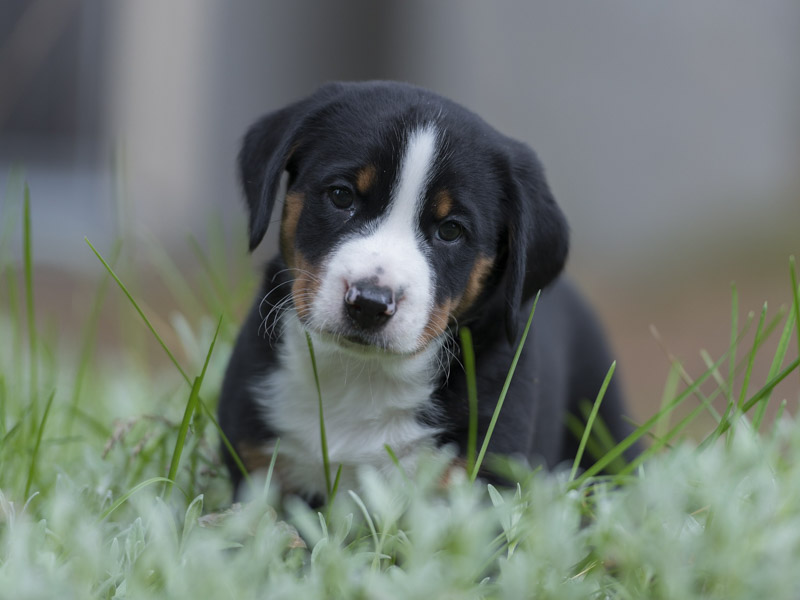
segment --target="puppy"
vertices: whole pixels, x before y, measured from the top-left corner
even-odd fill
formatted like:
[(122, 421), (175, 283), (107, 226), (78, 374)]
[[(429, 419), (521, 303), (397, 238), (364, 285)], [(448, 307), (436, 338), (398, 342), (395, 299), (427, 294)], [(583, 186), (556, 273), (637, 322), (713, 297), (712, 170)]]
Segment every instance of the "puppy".
[[(249, 212), (249, 249), (258, 246), (267, 230), (283, 173), (288, 173), (280, 227), (280, 254), (268, 264), (262, 285), (237, 340), (223, 384), (218, 412), (222, 429), (249, 471), (265, 467), (279, 438), (277, 465), (282, 490), (312, 499), (325, 495), (317, 390), (306, 336), (313, 342), (323, 406), (331, 475), (342, 465), (342, 488), (354, 487), (356, 467), (396, 468), (384, 446), (389, 445), (405, 470), (412, 473), (420, 450), (453, 444), (462, 457), (466, 454), (469, 413), (457, 328), (466, 325), (472, 331), (477, 369), (479, 442), (483, 439), (537, 291), (544, 291), (488, 451), (551, 466), (574, 457), (578, 442), (565, 431), (565, 418), (582, 399), (594, 400), (612, 360), (597, 322), (569, 282), (559, 277), (568, 252), (568, 228), (545, 180), (540, 163), (530, 147), (500, 134), (467, 109), (424, 89), (393, 82), (329, 83), (307, 98), (263, 117), (248, 130), (237, 162)], [(601, 417), (617, 439), (628, 433), (619, 387), (612, 381), (601, 407)], [(223, 449), (237, 495), (243, 475), (231, 456)]]

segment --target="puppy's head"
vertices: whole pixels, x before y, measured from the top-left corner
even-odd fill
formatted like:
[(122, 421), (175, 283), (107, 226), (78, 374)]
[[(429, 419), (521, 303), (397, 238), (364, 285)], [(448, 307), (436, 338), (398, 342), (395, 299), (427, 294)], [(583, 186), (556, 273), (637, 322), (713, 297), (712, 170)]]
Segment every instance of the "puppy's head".
[(527, 146), (504, 137), (466, 109), (425, 90), (399, 83), (329, 84), (310, 97), (262, 118), (247, 133), (239, 158), (240, 174), (250, 213), (250, 248), (255, 248), (265, 235), (282, 173), (289, 172), (280, 232), (281, 252), (294, 277), (292, 300), (300, 321), (310, 331), (356, 351), (378, 350), (394, 354), (415, 354), (440, 337), (451, 322), (483, 317), (480, 307), (504, 305), (506, 331), (512, 340), (516, 335), (520, 305), (559, 274), (567, 257), (567, 224), (549, 191), (537, 158)]

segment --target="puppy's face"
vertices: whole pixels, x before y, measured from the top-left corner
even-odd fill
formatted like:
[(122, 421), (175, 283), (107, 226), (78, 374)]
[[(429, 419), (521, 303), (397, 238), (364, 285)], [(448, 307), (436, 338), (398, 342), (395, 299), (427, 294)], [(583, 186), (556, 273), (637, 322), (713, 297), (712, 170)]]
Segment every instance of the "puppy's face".
[[(558, 264), (546, 271), (559, 272), (566, 250), (566, 229), (552, 200), (528, 197), (521, 187), (530, 184), (537, 188), (530, 193), (548, 193), (534, 157), (526, 147), (521, 151), (533, 165), (514, 164), (513, 155), (521, 150), (466, 110), (433, 94), (398, 84), (350, 84), (325, 88), (309, 99), (268, 116), (250, 130), (240, 157), (243, 181), (251, 211), (251, 245), (257, 244), (266, 228), (278, 176), (285, 169), (289, 174), (280, 232), (281, 252), (293, 275), (292, 300), (299, 319), (309, 331), (353, 351), (414, 355), (440, 337), (451, 322), (465, 315), (502, 283), (511, 311), (529, 294), (526, 265), (535, 204), (541, 204), (545, 223), (555, 220), (560, 247), (551, 252)], [(540, 266), (547, 266), (552, 257), (543, 254)]]
[[(489, 169), (481, 168), (481, 157), (462, 166), (456, 158), (461, 141), (440, 122), (419, 122), (403, 127), (400, 122), (381, 126), (375, 122), (372, 134), (365, 141), (347, 115), (328, 115), (310, 139), (296, 148), (290, 163), (291, 182), (287, 193), (281, 227), (281, 249), (290, 268), (295, 269), (293, 300), (299, 319), (310, 329), (352, 348), (369, 347), (400, 354), (416, 353), (441, 335), (452, 318), (465, 311), (480, 295), (498, 252), (500, 188)], [(480, 180), (472, 181), (475, 170), (484, 172)]]

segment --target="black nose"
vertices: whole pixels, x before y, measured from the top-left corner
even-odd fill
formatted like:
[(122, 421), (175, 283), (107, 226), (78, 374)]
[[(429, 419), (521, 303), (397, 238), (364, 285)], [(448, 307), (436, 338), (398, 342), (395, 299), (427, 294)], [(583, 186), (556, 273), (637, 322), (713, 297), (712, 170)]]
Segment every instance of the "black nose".
[(346, 310), (351, 319), (361, 328), (366, 330), (377, 329), (386, 323), (396, 310), (395, 298), (392, 289), (376, 285), (368, 280), (357, 282), (349, 286), (345, 294), (344, 299)]

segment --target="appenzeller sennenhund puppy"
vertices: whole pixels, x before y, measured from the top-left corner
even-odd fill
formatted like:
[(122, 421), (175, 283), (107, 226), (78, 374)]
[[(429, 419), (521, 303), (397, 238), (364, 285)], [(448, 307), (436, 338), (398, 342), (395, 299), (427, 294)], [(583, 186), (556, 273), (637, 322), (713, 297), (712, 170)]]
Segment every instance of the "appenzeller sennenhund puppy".
[[(448, 446), (463, 458), (467, 449), (469, 410), (458, 328), (468, 325), (474, 341), (478, 395), (478, 441), (482, 441), (537, 292), (543, 290), (530, 333), (489, 446), (490, 452), (553, 467), (574, 457), (579, 442), (566, 431), (565, 418), (581, 400), (595, 398), (612, 361), (599, 324), (569, 281), (560, 276), (568, 251), (568, 226), (546, 182), (540, 162), (529, 146), (501, 134), (469, 110), (428, 90), (393, 82), (329, 83), (307, 98), (264, 116), (247, 131), (237, 163), (249, 213), (249, 248), (258, 246), (271, 222), (274, 204), (282, 199), (279, 254), (268, 264), (263, 282), (238, 337), (223, 384), (219, 408), (220, 425), (249, 471), (266, 467), (278, 438), (277, 473), (283, 492), (318, 499), (326, 492), (320, 436), (318, 396), (307, 339), (312, 340), (321, 392), (331, 471), (342, 465), (341, 488), (355, 488), (357, 468), (367, 465), (382, 471), (397, 468), (385, 447), (389, 445), (403, 469), (412, 473), (421, 452)], [(619, 387), (613, 379), (599, 414), (618, 440), (630, 432)], [(228, 453), (224, 453), (238, 495), (243, 476)], [(285, 173), (285, 195), (278, 199)]]

